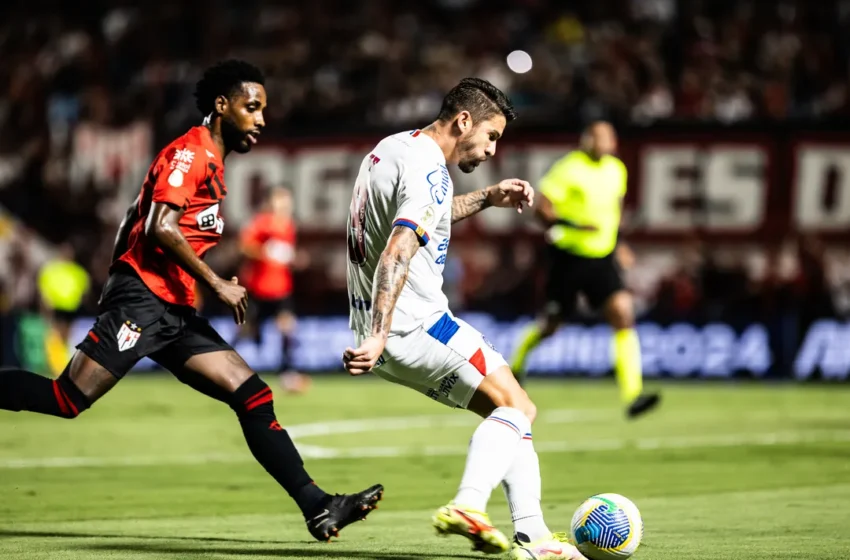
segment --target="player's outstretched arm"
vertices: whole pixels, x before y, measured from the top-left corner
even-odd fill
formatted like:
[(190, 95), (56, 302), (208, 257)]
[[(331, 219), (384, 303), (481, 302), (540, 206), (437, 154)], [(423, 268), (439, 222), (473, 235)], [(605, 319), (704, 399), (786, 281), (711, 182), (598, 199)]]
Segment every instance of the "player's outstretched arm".
[(544, 227), (548, 227), (556, 225), (564, 226), (583, 231), (596, 231), (597, 229), (594, 225), (581, 224), (559, 217), (556, 213), (553, 204), (546, 196), (541, 194), (540, 199), (535, 211), (535, 214)]
[(380, 258), (374, 276), (372, 296), (372, 324), (371, 333), (357, 349), (346, 348), (343, 360), (346, 368), (352, 376), (369, 372), (382, 354), (391, 326), (394, 308), (407, 278), (410, 262), (420, 246), (420, 240), (415, 231), (405, 226), (396, 226), (392, 231), (387, 245)]
[(135, 222), (134, 218), (138, 211), (138, 205), (141, 197), (141, 193), (133, 202), (128, 209), (119, 227), (114, 244), (112, 258), (112, 262), (117, 261), (128, 249), (128, 242), (130, 233)]
[(206, 284), (226, 304), (233, 310), (235, 320), (239, 325), (244, 322), (247, 305), (247, 290), (238, 284), (235, 278), (228, 282), (217, 276), (208, 265), (199, 258), (180, 230), (179, 223), (184, 211), (167, 203), (157, 202), (152, 206), (145, 224), (145, 234), (166, 251), (175, 262), (195, 279)]
[(520, 214), (524, 205), (533, 206), (534, 196), (534, 191), (528, 182), (518, 179), (508, 179), (502, 181), (498, 184), (470, 193), (453, 197), (452, 204), (452, 224), (460, 221), (481, 211), (490, 206), (503, 207), (515, 207)]

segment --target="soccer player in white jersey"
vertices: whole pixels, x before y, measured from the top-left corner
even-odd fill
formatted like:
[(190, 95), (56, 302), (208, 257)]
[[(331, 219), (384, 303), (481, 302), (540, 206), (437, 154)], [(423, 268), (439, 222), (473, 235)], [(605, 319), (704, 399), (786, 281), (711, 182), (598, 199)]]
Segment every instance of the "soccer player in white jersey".
[(471, 540), (475, 550), (497, 554), (512, 548), (509, 539), (492, 525), (485, 509), (492, 491), (501, 481), (510, 506), (515, 532), (512, 557), (516, 559), (585, 559), (561, 534), (553, 534), (544, 521), (541, 508), (541, 482), (538, 459), (532, 443), (531, 426), (537, 410), (500, 355), (475, 329), (452, 314), (440, 286), (452, 224), (492, 206), (514, 208), (521, 212), (524, 204), (533, 205), (533, 190), (527, 182), (513, 178), (469, 194), (455, 196), (447, 164), (456, 164), (467, 174), (493, 155), (507, 123), (517, 116), (505, 94), (486, 81), (467, 77), (447, 94), (437, 120), (423, 129), (404, 132), (385, 138), (364, 158), (353, 190), (348, 231), (350, 322), (358, 347), (345, 349), (343, 362), (352, 376), (369, 372), (416, 390), (448, 406), (466, 408), (485, 418), (472, 436), (465, 470), (455, 499), (437, 511), (432, 521), (439, 534), (459, 534)]

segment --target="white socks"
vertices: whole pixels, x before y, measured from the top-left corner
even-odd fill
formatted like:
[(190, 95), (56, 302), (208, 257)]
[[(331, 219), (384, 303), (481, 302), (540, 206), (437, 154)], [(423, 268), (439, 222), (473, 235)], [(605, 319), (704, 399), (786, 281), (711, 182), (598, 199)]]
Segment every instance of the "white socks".
[(528, 538), (528, 542), (533, 542), (551, 537), (551, 533), (544, 521), (541, 506), (541, 479), (538, 456), (533, 446), (531, 434), (524, 435), (519, 445), (517, 454), (503, 481), (503, 487), (510, 509), (514, 525), (515, 533), (521, 533)]
[[(524, 413), (515, 408), (501, 407), (494, 410), (491, 415), (482, 422), (474, 433), (470, 442), (465, 471), (454, 503), (460, 506), (484, 512), (492, 490), (502, 481), (513, 467), (521, 446), (522, 437), (530, 433), (531, 423)], [(537, 507), (539, 511), (539, 470), (537, 470)], [(538, 457), (534, 454), (535, 465)], [(529, 469), (525, 468), (524, 473)]]

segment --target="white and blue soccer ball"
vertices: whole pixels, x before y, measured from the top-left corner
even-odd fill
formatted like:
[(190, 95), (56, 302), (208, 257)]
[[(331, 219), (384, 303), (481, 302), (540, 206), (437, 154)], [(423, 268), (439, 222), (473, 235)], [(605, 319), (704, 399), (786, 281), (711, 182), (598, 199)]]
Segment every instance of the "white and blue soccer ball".
[(571, 537), (578, 549), (590, 560), (621, 560), (631, 557), (639, 547), (643, 536), (643, 522), (639, 511), (633, 502), (621, 495), (609, 493), (592, 496), (579, 506), (572, 519), (571, 528)]

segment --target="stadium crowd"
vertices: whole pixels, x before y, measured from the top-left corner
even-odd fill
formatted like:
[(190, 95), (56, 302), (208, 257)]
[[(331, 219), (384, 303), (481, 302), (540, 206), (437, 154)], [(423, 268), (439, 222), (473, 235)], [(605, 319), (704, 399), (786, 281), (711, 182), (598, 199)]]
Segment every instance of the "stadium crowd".
[[(401, 4), (389, 0), (285, 2), (267, 0), (195, 2), (186, 0), (144, 10), (130, 2), (104, 2), (82, 11), (67, 3), (42, 11), (39, 1), (5, 7), (0, 29), (0, 124), (0, 202), (7, 211), (0, 222), (3, 310), (38, 309), (40, 301), (37, 273), (62, 241), (65, 256), (82, 264), (92, 278), (82, 310), (91, 313), (106, 275), (113, 236), (134, 185), (121, 185), (130, 164), (119, 156), (109, 172), (96, 174), (87, 166), (79, 131), (121, 129), (126, 154), (137, 155), (146, 168), (155, 149), (197, 122), (191, 90), (201, 68), (213, 60), (233, 56), (249, 59), (268, 72), (269, 137), (325, 134), (412, 126), (434, 116), (443, 93), (464, 75), (480, 75), (509, 92), (522, 117), (515, 126), (575, 131), (587, 121), (604, 118), (624, 129), (662, 123), (754, 124), (768, 121), (833, 122), (849, 115), (850, 0), (757, 2), (752, 0), (598, 0), (594, 2), (558, 2), (542, 0), (433, 0)], [(834, 280), (816, 240), (799, 239), (769, 252), (759, 265), (710, 247), (684, 246), (668, 268), (642, 266), (642, 247), (631, 272), (642, 311), (676, 317), (747, 304), (760, 312), (792, 304), (816, 313), (848, 312), (848, 286)], [(536, 245), (459, 247), (446, 269), (447, 288), (456, 305), (507, 316), (531, 312), (538, 305)], [(344, 284), (309, 266), (296, 282), (303, 313), (339, 313), (345, 303)], [(505, 54), (518, 48), (530, 54), (534, 66), (528, 73), (516, 74), (505, 65)], [(235, 268), (238, 255), (232, 239), (217, 250), (217, 266)]]

